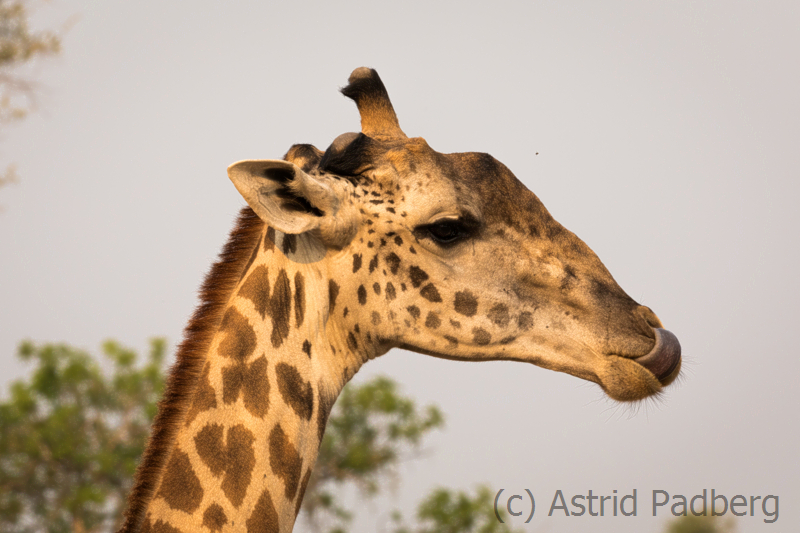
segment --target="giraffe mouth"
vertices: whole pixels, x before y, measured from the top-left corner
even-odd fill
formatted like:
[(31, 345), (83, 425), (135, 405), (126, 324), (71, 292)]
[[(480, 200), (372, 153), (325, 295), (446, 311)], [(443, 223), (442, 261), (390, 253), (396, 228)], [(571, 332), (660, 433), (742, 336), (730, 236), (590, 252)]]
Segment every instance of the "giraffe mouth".
[(676, 375), (681, 362), (681, 346), (676, 336), (668, 330), (659, 328), (654, 328), (656, 343), (652, 350), (647, 354), (634, 359), (633, 360), (644, 367), (654, 375), (658, 381), (664, 385)]

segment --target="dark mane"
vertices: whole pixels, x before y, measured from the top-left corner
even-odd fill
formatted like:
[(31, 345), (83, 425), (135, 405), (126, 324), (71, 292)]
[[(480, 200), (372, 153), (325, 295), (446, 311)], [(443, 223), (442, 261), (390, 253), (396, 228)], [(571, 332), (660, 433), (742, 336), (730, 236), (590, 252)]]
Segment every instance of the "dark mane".
[(235, 226), (232, 231), (216, 262), (206, 276), (200, 291), (200, 302), (184, 331), (184, 339), (177, 351), (176, 360), (169, 373), (164, 394), (159, 403), (159, 408), (153, 424), (150, 438), (136, 473), (135, 483), (129, 496), (125, 519), (119, 533), (133, 533), (139, 530), (147, 507), (155, 492), (157, 483), (171, 451), (171, 445), (179, 425), (188, 409), (213, 336), (222, 317), (223, 311), (231, 293), (240, 279), (255, 247), (259, 246), (264, 224), (248, 206), (241, 210)]

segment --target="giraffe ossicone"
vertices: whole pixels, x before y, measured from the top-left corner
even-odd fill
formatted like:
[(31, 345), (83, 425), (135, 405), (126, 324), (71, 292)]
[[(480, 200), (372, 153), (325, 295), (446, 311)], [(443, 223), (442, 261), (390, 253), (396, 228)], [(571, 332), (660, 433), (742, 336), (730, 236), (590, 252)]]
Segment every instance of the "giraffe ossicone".
[(356, 69), (342, 92), (357, 103), (363, 131), (339, 136), (324, 153), (311, 145), (293, 145), (283, 160), (245, 160), (229, 166), (229, 176), (248, 204), (202, 288), (201, 304), (188, 325), (134, 486), (122, 531), (167, 532), (211, 531), (291, 532), (314, 465), (330, 409), (342, 388), (365, 362), (397, 347), (444, 358), (467, 361), (504, 360), (527, 362), (595, 382), (613, 399), (632, 402), (658, 393), (680, 373), (680, 344), (649, 308), (637, 304), (617, 284), (590, 247), (554, 220), (540, 201), (507, 168), (486, 153), (437, 153), (421, 138), (408, 138), (402, 131), (384, 86), (374, 69)]

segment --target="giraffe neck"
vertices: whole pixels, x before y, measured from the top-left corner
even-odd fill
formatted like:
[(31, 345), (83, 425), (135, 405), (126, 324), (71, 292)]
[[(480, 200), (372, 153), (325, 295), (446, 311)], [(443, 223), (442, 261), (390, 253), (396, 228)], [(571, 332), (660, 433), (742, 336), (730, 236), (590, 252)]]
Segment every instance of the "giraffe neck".
[(295, 237), (264, 228), (238, 281), (228, 297), (194, 387), (192, 398), (172, 439), (171, 452), (165, 462), (146, 510), (142, 531), (182, 531), (291, 531), (314, 465), (331, 406), (344, 385), (367, 358), (357, 353), (329, 318), (338, 290), (322, 260), (326, 253), (312, 238)]

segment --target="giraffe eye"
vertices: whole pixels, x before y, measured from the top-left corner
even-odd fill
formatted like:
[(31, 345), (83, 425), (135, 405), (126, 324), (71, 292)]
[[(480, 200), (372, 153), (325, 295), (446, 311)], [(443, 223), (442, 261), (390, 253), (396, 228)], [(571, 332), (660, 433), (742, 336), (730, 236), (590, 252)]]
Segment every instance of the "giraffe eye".
[(426, 226), (425, 229), (430, 237), (436, 242), (440, 244), (451, 244), (467, 234), (466, 228), (464, 226), (459, 220), (448, 220), (439, 222)]

